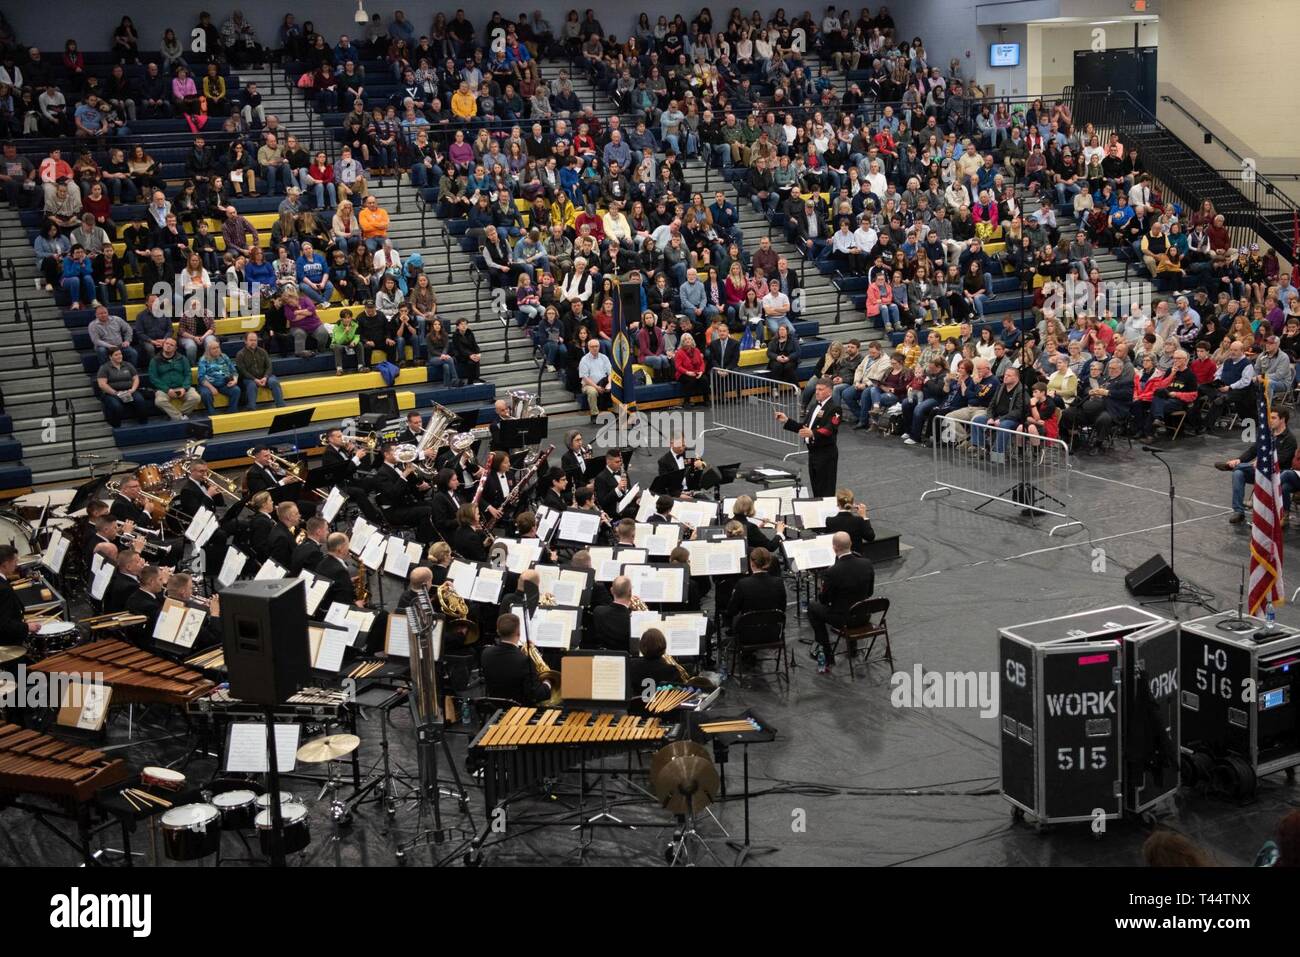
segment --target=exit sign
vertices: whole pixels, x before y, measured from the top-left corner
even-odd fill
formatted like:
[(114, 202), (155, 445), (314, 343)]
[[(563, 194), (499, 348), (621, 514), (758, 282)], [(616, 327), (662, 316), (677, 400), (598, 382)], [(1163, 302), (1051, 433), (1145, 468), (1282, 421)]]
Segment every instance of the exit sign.
[(1147, 0), (1132, 0), (1131, 7), (1134, 12), (1143, 13), (1147, 11)]

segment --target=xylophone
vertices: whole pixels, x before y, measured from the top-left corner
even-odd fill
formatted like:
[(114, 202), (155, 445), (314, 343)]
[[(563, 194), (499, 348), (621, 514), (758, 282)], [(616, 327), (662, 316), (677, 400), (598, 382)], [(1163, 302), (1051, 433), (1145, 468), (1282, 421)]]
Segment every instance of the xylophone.
[[(348, 717), (349, 694), (342, 689), (322, 688), (303, 688), (272, 709), (281, 720), (309, 719), (317, 721), (340, 721)], [(234, 697), (226, 686), (219, 686), (186, 702), (185, 709), (190, 716), (222, 717), (264, 717), (265, 706), (253, 704)]]
[(127, 780), (131, 774), (125, 762), (84, 746), (69, 744), (53, 737), (6, 723), (0, 723), (0, 792), (28, 793), (80, 803), (88, 802), (101, 789)]
[(110, 639), (89, 643), (51, 656), (31, 666), (29, 670), (54, 674), (87, 674), (101, 676), (103, 684), (113, 687), (113, 704), (141, 703), (182, 704), (203, 694), (213, 687), (213, 682), (198, 673), (120, 640)]
[(555, 781), (560, 775), (592, 759), (604, 757), (614, 753), (657, 747), (676, 736), (680, 726), (664, 724), (658, 718), (556, 709), (513, 707), (495, 713), (470, 743), (469, 751), (483, 761), (483, 782), (486, 806), (489, 811), (503, 798), (516, 791), (542, 783)]

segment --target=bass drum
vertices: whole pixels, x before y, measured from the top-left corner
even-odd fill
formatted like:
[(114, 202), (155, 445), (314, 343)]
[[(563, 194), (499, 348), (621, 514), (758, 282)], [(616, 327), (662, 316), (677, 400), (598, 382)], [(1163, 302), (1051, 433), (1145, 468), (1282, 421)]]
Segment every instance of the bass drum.
[[(281, 805), (283, 829), (283, 849), (286, 854), (298, 852), (306, 848), (310, 842), (310, 837), (307, 820), (308, 810), (305, 805), (297, 803), (285, 803)], [(262, 851), (269, 855), (272, 849), (272, 827), (271, 812), (269, 808), (258, 813), (255, 822)]]
[(8, 509), (0, 510), (0, 544), (12, 545), (17, 551), (20, 563), (25, 559), (37, 555), (35, 529), (18, 513)]
[(218, 808), (208, 804), (191, 804), (170, 809), (163, 814), (161, 824), (165, 855), (172, 861), (193, 861), (209, 856), (218, 850), (221, 834)]

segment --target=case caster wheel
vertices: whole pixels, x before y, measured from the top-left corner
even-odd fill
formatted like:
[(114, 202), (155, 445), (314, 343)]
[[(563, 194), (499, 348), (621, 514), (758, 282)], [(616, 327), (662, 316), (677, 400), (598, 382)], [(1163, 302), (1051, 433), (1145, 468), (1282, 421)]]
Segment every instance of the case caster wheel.
[(1017, 823), (1023, 823), (1025, 819), (1024, 810), (1018, 807), (1012, 807), (1011, 814), (1012, 820)]
[(468, 799), (460, 799), (458, 802), (458, 807), (461, 813), (468, 814), (470, 810), (469, 802)]
[(396, 861), (398, 865), (406, 865), (406, 856), (404, 850), (396, 850), (395, 855)]
[(482, 863), (481, 853), (477, 851), (467, 851), (463, 856), (463, 862), (466, 867), (480, 867)]
[(1289, 783), (1294, 783), (1296, 776), (1296, 771), (1295, 767), (1291, 767), (1284, 770), (1285, 778)]

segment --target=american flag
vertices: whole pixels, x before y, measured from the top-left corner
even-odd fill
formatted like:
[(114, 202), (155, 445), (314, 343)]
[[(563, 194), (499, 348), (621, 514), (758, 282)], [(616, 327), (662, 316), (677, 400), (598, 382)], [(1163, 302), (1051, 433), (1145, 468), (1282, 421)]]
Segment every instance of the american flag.
[(1281, 497), (1279, 483), (1281, 468), (1291, 464), (1277, 462), (1277, 446), (1269, 423), (1269, 383), (1267, 377), (1261, 377), (1257, 389), (1257, 434), (1249, 572), (1249, 614), (1256, 614), (1269, 602), (1280, 603), (1282, 599), (1282, 540), (1280, 508)]

